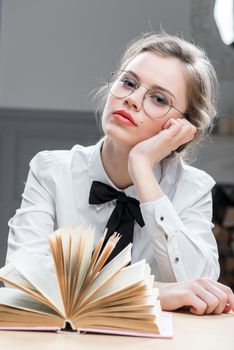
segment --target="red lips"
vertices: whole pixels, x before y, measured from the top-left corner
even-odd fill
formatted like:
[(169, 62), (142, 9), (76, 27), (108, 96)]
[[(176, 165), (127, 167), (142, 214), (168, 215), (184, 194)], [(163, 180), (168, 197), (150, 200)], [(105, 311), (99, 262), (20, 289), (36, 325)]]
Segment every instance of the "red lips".
[(127, 121), (131, 123), (132, 125), (137, 126), (137, 124), (131, 114), (124, 110), (117, 110), (113, 112), (114, 117), (115, 116), (119, 116), (122, 117)]

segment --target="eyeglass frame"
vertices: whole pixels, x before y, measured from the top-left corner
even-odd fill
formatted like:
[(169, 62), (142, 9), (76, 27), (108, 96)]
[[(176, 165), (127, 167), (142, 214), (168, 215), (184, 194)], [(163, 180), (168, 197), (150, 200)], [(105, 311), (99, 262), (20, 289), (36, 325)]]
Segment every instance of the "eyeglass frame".
[[(117, 98), (124, 99), (128, 97), (141, 86), (145, 88), (146, 90), (146, 91), (143, 97), (143, 101), (147, 98), (146, 96), (147, 92), (151, 90), (151, 88), (146, 88), (142, 83), (141, 85), (135, 76), (130, 72), (123, 70), (119, 70), (117, 71), (111, 72), (111, 74), (113, 77), (119, 73), (126, 73), (132, 75), (137, 84), (137, 87), (135, 88), (131, 88), (131, 90), (129, 94), (123, 97), (121, 97), (114, 95), (111, 91), (111, 82), (112, 84), (118, 79), (115, 79), (112, 83), (110, 79), (108, 82), (108, 90), (112, 96), (116, 97)], [(163, 115), (159, 117), (153, 117), (148, 114), (145, 110), (144, 105), (144, 103), (142, 103), (142, 106), (147, 116), (152, 119), (159, 119), (164, 117), (169, 113), (172, 108), (176, 110), (178, 112), (185, 118), (187, 118), (187, 113), (185, 113), (181, 112), (178, 108), (173, 105), (171, 100), (170, 99), (171, 103), (167, 105), (169, 106), (169, 108), (167, 112)]]

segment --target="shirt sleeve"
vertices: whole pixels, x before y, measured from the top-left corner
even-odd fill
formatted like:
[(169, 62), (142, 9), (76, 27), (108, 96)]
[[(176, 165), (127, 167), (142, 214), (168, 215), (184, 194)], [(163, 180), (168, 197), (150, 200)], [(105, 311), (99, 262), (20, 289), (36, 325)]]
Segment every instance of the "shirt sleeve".
[[(141, 204), (141, 208), (148, 234), (150, 235), (155, 259), (161, 276), (163, 281), (173, 280), (171, 276), (174, 276), (174, 281), (181, 281), (193, 279), (203, 276), (218, 279), (220, 270), (219, 268), (217, 244), (212, 232), (213, 224), (211, 223), (212, 209), (212, 198), (210, 189), (203, 190), (197, 186), (192, 186), (189, 184), (177, 189), (177, 193), (172, 202), (166, 195), (155, 201)], [(173, 205), (173, 201), (177, 202), (176, 206)]]
[(45, 151), (36, 155), (30, 163), (30, 168), (23, 195), (20, 209), (17, 210), (15, 216), (9, 220), (9, 234), (8, 239), (7, 262), (10, 255), (17, 250), (23, 247), (32, 252), (36, 258), (47, 265), (47, 268), (52, 266), (52, 261), (49, 249), (48, 235), (54, 231), (55, 213), (55, 205), (52, 193), (51, 192), (50, 178), (51, 164), (48, 154), (51, 153)]

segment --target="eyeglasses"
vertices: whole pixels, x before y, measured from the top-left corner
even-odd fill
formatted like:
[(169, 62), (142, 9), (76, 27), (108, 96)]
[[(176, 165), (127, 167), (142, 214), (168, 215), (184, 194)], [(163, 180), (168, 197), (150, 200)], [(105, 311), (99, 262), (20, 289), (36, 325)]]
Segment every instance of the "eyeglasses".
[[(179, 110), (173, 105), (169, 94), (163, 91), (159, 88), (154, 88), (152, 89), (147, 89), (143, 99), (143, 108), (146, 114), (151, 118), (162, 118), (173, 108), (184, 116), (184, 113)], [(122, 70), (112, 73), (112, 77), (108, 84), (109, 91), (114, 97), (121, 98), (126, 98), (132, 94), (136, 90), (141, 86), (134, 75), (132, 73)]]

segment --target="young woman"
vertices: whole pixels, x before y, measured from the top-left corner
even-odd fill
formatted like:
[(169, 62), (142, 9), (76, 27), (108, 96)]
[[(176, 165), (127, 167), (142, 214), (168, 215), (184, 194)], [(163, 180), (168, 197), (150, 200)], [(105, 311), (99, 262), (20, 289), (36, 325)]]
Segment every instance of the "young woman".
[(220, 313), (234, 308), (234, 296), (229, 288), (215, 281), (219, 275), (218, 253), (216, 244), (212, 231), (212, 205), (211, 190), (214, 184), (213, 179), (205, 173), (186, 164), (179, 155), (200, 139), (210, 127), (215, 114), (215, 107), (217, 82), (214, 69), (203, 51), (191, 44), (179, 38), (165, 34), (148, 34), (140, 37), (129, 46), (122, 59), (118, 72), (113, 73), (110, 82), (100, 90), (99, 99), (102, 116), (102, 125), (105, 136), (99, 143), (90, 147), (75, 146), (71, 151), (47, 151), (39, 153), (30, 163), (30, 170), (24, 193), (21, 207), (9, 222), (10, 228), (8, 247), (8, 256), (23, 245), (34, 252), (41, 264), (50, 259), (47, 236), (60, 226), (68, 224), (76, 225), (80, 223), (95, 225), (98, 239), (107, 225), (110, 232), (117, 231), (122, 234), (119, 250), (123, 248), (129, 241), (133, 241), (132, 262), (145, 258), (150, 265), (160, 292), (162, 308), (172, 310), (188, 305), (192, 312), (198, 314)]

